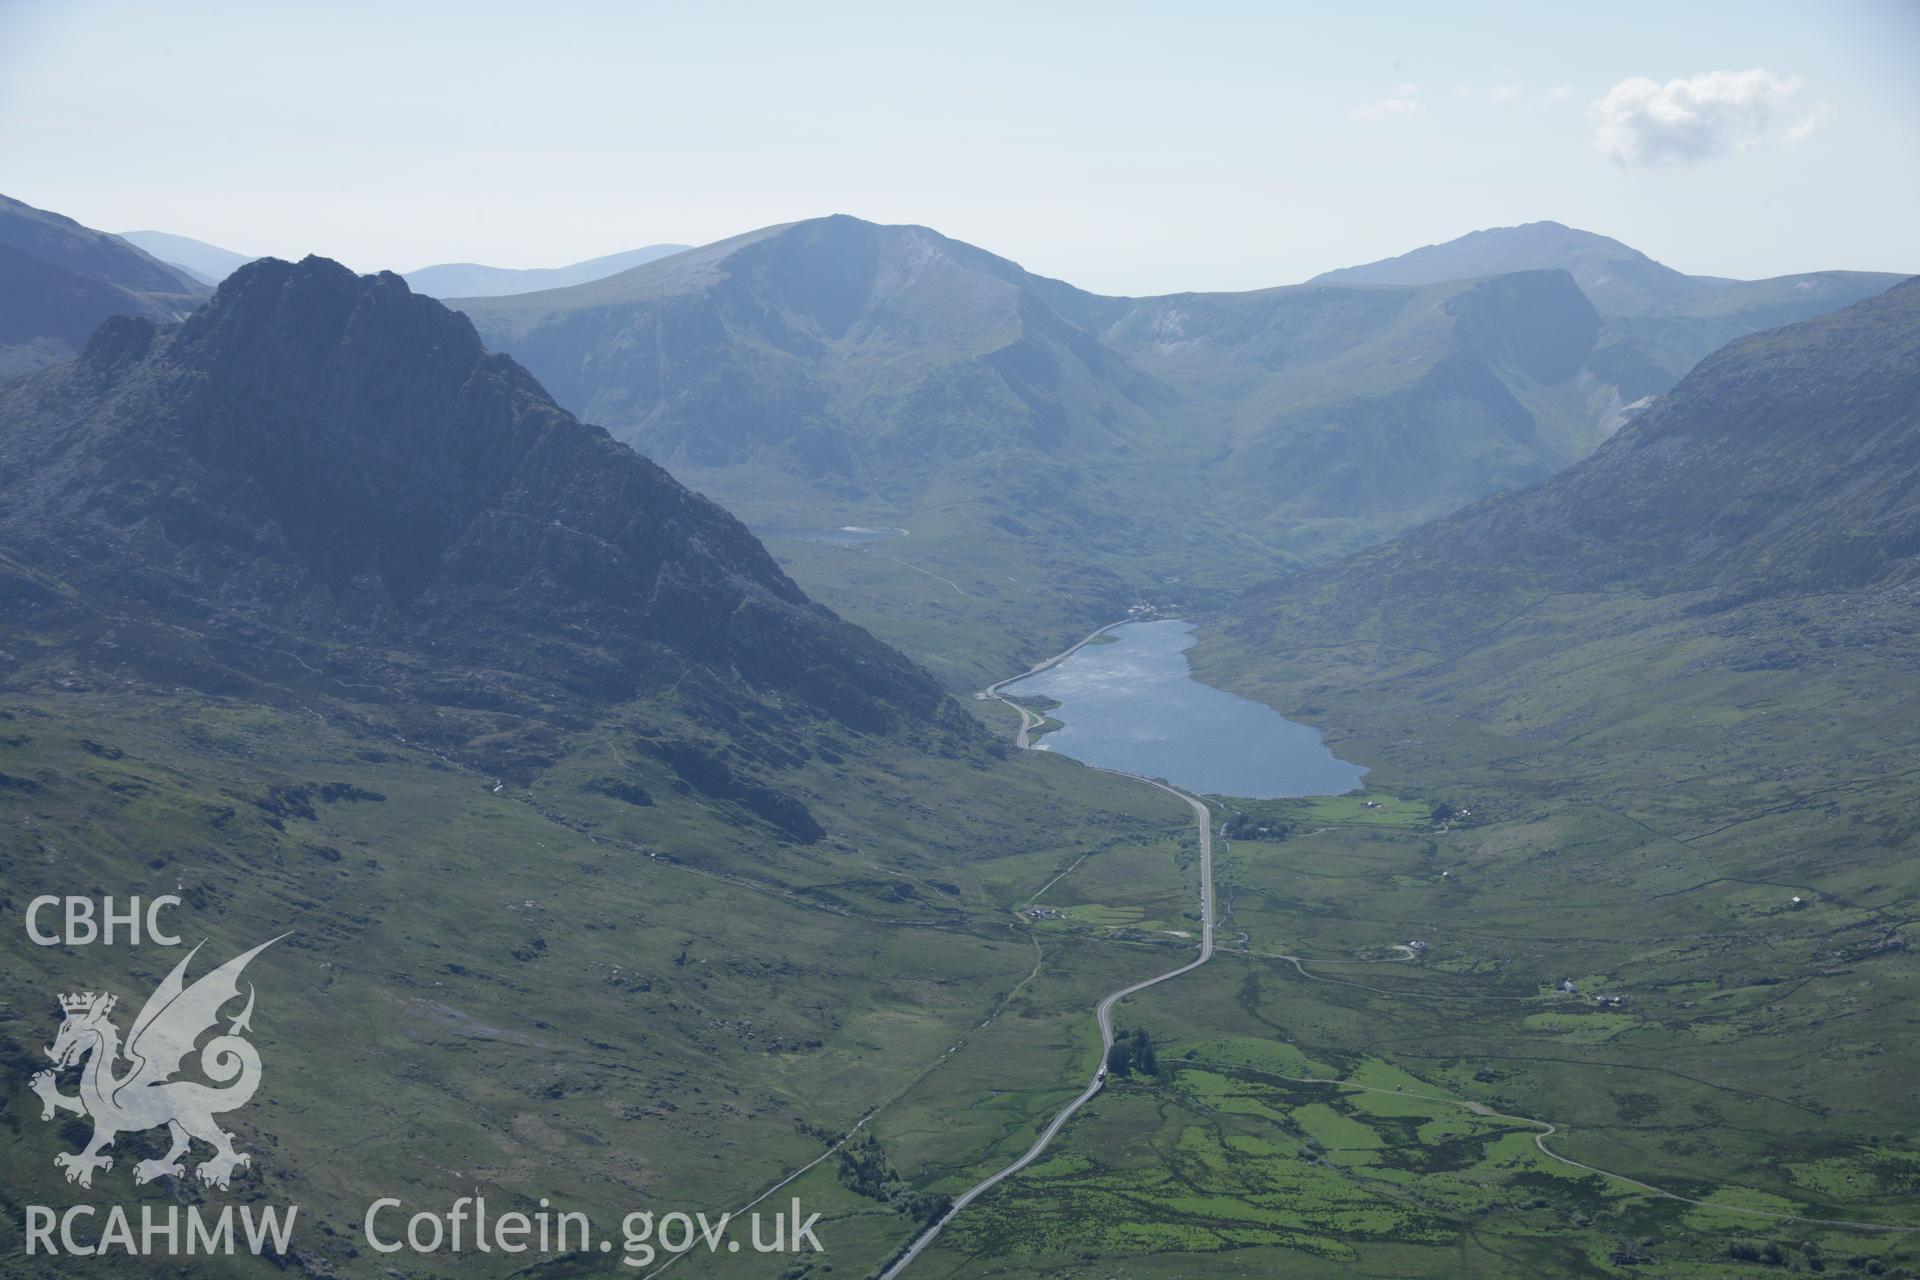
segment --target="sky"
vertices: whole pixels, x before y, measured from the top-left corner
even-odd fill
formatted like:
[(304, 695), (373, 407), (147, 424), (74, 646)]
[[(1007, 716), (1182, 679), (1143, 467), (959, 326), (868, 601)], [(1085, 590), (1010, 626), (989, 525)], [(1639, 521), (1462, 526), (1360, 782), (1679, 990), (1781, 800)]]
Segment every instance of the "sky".
[(657, 242), (703, 243), (772, 223), (840, 212), (883, 222), (917, 222), (1098, 292), (1136, 294), (1278, 285), (1484, 228), (1549, 218), (1616, 237), (1683, 271), (1744, 278), (1835, 267), (1920, 272), (1920, 0), (1565, 4), (1019, 3), (543, 3), (106, 3), (101, 0), (0, 0), (0, 192), (106, 230), (162, 229), (251, 254), (327, 254), (363, 271), (451, 261), (547, 267)]

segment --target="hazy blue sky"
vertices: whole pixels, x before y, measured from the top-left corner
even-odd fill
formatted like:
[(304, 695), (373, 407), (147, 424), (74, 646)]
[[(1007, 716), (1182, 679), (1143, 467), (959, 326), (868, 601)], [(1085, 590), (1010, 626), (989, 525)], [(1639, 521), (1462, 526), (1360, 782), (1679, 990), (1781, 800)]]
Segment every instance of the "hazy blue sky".
[(1137, 293), (1278, 284), (1487, 226), (1548, 218), (1612, 234), (1686, 271), (1753, 277), (1829, 266), (1920, 271), (1920, 2), (1809, 3), (1326, 5), (1232, 4), (600, 4), (123, 4), (0, 0), (0, 191), (109, 230), (160, 228), (252, 253), (327, 253), (363, 270), (454, 260), (548, 266), (658, 241), (703, 242), (769, 223), (834, 212), (931, 226), (1094, 290)]

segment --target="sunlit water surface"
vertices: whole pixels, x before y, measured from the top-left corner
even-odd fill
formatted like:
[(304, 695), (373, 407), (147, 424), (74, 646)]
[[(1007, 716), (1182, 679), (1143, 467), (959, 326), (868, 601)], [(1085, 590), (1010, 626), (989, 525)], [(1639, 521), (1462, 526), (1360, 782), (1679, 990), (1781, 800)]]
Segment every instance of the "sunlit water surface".
[(1194, 627), (1180, 620), (1129, 623), (1108, 633), (1113, 642), (1089, 644), (1053, 668), (1003, 687), (1009, 697), (1046, 697), (1062, 704), (1050, 714), (1066, 726), (1041, 738), (1040, 745), (1092, 765), (1165, 780), (1193, 792), (1260, 798), (1339, 794), (1358, 788), (1366, 769), (1336, 758), (1312, 727), (1290, 721), (1263, 704), (1202, 684), (1194, 676), (1185, 651), (1195, 643)]

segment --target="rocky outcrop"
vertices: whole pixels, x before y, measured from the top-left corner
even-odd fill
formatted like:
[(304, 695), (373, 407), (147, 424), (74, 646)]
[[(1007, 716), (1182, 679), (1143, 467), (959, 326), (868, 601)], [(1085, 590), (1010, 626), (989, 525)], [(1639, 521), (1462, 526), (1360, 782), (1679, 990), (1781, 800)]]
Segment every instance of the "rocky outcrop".
[(0, 395), (0, 538), (23, 565), (39, 567), (85, 594), (240, 634), (282, 633), (430, 657), (434, 697), (472, 706), (502, 698), (607, 703), (671, 685), (689, 670), (862, 731), (964, 719), (924, 671), (803, 595), (742, 524), (603, 432), (568, 415), (512, 359), (486, 351), (469, 322), (389, 274), (363, 278), (326, 259), (260, 260), (231, 275), (209, 304), (177, 327), (124, 317), (108, 321), (75, 364), (43, 371)]

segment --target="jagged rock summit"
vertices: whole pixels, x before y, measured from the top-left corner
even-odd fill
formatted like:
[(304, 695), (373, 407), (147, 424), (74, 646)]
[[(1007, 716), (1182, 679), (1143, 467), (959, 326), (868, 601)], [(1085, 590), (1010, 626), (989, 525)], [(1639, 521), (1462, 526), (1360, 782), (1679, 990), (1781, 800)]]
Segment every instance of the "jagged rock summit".
[(691, 667), (866, 730), (957, 715), (931, 678), (903, 657), (805, 597), (741, 523), (608, 435), (566, 413), (513, 359), (486, 351), (467, 318), (412, 292), (398, 275), (359, 276), (327, 259), (261, 260), (237, 270), (204, 307), (178, 326), (119, 316), (105, 323), (76, 363), (45, 370), (0, 395), (0, 541), (41, 597), (72, 589), (90, 601), (185, 619), (210, 632), (317, 634), (362, 645), (364, 652), (428, 653), (442, 689), (450, 666), (471, 669), (472, 699), (508, 696), (612, 701), (671, 685)]

